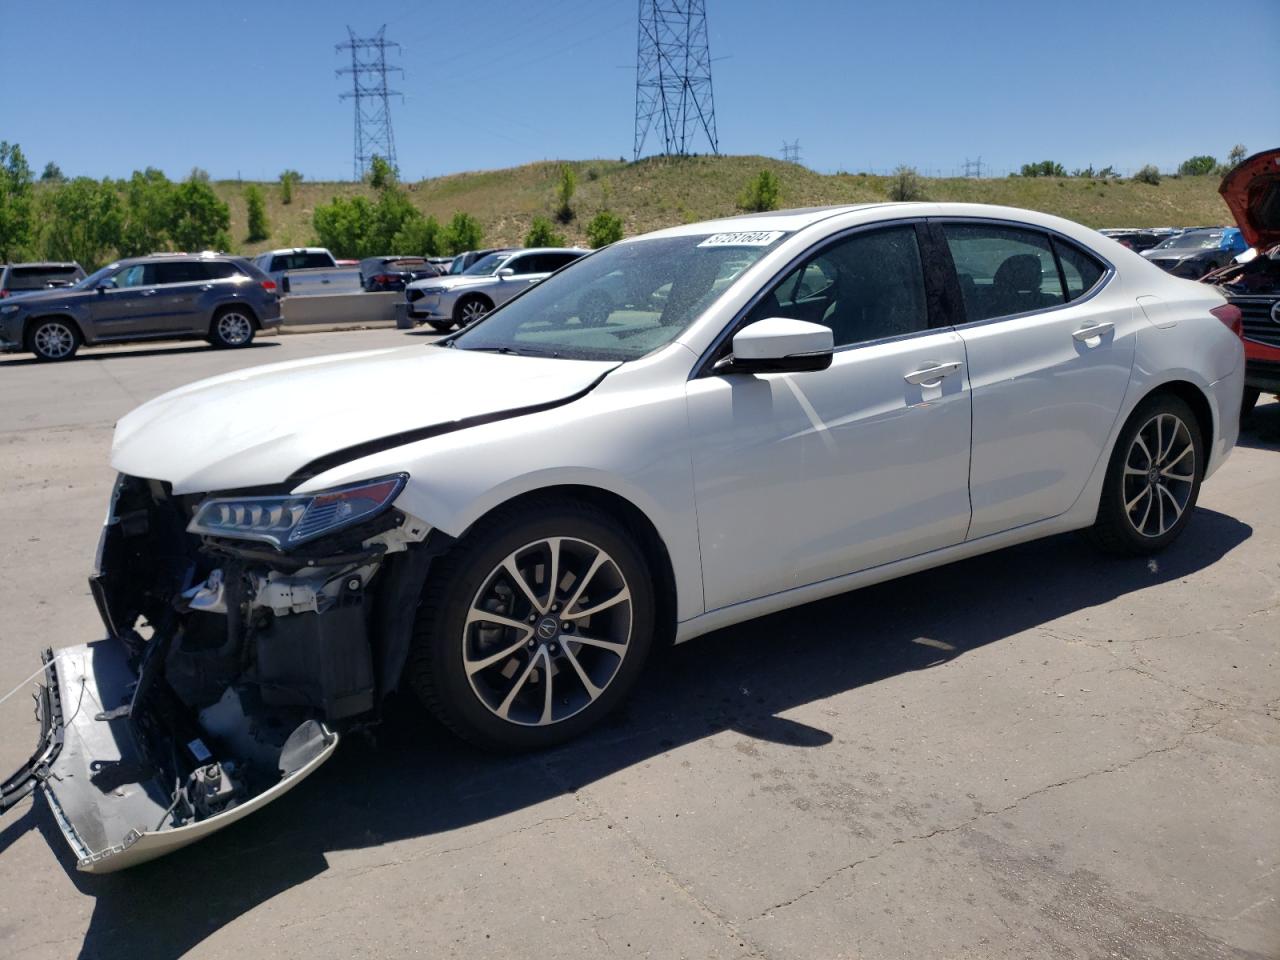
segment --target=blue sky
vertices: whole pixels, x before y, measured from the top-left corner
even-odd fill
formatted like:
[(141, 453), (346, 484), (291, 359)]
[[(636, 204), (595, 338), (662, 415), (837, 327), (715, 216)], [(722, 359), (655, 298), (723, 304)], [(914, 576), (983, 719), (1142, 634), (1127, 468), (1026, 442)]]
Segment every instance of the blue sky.
[[(179, 177), (198, 164), (217, 178), (271, 178), (290, 166), (314, 180), (351, 176), (352, 116), (334, 47), (350, 27), (369, 35), (385, 22), (388, 37), (402, 43), (392, 114), (402, 175), (410, 179), (545, 159), (632, 156), (636, 0), (491, 0), (485, 3), (391, 0), (378, 3), (219, 0), (215, 3), (61, 0), (0, 0), (0, 139), (19, 142), (36, 170), (53, 159), (69, 174), (124, 176), (149, 164)], [(1280, 0), (1072, 0), (1068, 2), (913, 0), (706, 0), (721, 152), (779, 154), (783, 140), (799, 140), (805, 164), (822, 171), (884, 170), (903, 163), (947, 174), (977, 155), (996, 174), (1037, 159), (1131, 169), (1150, 162), (1169, 169), (1193, 153), (1224, 155), (1238, 141), (1254, 151), (1280, 144)]]

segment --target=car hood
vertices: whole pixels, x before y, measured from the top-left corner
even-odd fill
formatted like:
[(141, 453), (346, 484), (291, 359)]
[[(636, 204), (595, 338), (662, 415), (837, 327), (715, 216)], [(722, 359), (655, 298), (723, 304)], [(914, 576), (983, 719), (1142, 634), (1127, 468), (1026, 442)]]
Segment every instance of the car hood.
[(47, 303), (54, 301), (62, 301), (84, 296), (84, 291), (74, 291), (67, 287), (57, 287), (44, 289), (12, 292), (0, 302), (0, 305), (17, 301), (24, 303), (35, 302)]
[(437, 347), (416, 346), (308, 359), (250, 369), (194, 383), (161, 396), (132, 411), (117, 423), (111, 458), (112, 467), (125, 474), (170, 482), (176, 495), (281, 484), (316, 459), (388, 437), (391, 445), (418, 439), (412, 434), (481, 417), (499, 416), (574, 398), (590, 388), (617, 363), (512, 356)]
[(1241, 162), (1224, 177), (1219, 190), (1249, 245), (1261, 249), (1280, 243), (1280, 148), (1257, 153)]
[(1141, 252), (1140, 255), (1150, 260), (1177, 261), (1199, 258), (1205, 256), (1210, 256), (1219, 251), (1205, 248), (1193, 248), (1191, 249), (1167, 249), (1161, 250), (1149, 249)]

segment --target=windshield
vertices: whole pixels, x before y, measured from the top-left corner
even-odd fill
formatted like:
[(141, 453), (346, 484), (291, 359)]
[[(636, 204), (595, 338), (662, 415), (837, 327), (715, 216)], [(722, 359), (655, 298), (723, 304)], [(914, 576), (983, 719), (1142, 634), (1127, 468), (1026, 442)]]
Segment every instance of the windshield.
[(470, 267), (461, 273), (465, 276), (489, 276), (494, 274), (506, 260), (511, 259), (512, 253), (493, 253), (479, 259)]
[(458, 348), (577, 359), (626, 361), (639, 358), (672, 341), (750, 267), (785, 235), (780, 232), (704, 235), (645, 239), (616, 244), (578, 261), (536, 285), (451, 341)]
[(84, 290), (93, 289), (102, 282), (118, 268), (118, 264), (112, 264), (98, 270), (77, 283), (73, 285), (71, 289), (80, 290)]
[(1180, 235), (1166, 240), (1158, 245), (1155, 249), (1215, 249), (1221, 246), (1224, 235), (1222, 231), (1189, 231)]

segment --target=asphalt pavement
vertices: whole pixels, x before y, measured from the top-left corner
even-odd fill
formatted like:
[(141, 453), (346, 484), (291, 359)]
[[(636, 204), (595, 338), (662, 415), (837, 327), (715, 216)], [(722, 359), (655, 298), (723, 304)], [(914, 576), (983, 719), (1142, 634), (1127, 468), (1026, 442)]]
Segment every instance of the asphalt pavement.
[[(1179, 543), (1153, 561), (1103, 558), (1073, 535), (1029, 544), (721, 631), (660, 656), (625, 710), (586, 738), (538, 756), (492, 758), (451, 740), (410, 700), (399, 701), (377, 738), (350, 737), (331, 762), (289, 796), (206, 842), (132, 871), (99, 877), (79, 874), (43, 800), (26, 801), (0, 820), (0, 957), (46, 958), (259, 957), (306, 958), (480, 957), (1050, 958), (1276, 958), (1280, 950), (1280, 403), (1263, 404), (1228, 464), (1204, 486), (1196, 515)], [(98, 638), (102, 630), (85, 583), (112, 479), (107, 459), (113, 421), (138, 403), (191, 379), (296, 357), (424, 342), (421, 333), (385, 329), (269, 338), (244, 351), (215, 351), (202, 344), (94, 350), (58, 366), (0, 356), (0, 518), (0, 696), (37, 668), (39, 649)], [(37, 732), (24, 694), (0, 705), (0, 772), (25, 760)]]

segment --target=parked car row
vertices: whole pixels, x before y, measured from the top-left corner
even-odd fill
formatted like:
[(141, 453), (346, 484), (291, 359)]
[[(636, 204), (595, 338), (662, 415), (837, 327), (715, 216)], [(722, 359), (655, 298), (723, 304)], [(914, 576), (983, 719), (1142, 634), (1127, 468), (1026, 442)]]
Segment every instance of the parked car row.
[(250, 345), (258, 331), (278, 326), (282, 321), (277, 283), (244, 258), (217, 254), (157, 254), (115, 262), (79, 280), (69, 286), (42, 289), (9, 296), (0, 302), (0, 352), (28, 351), (44, 362), (71, 359), (81, 345), (164, 339), (206, 339), (216, 347), (233, 348)]

